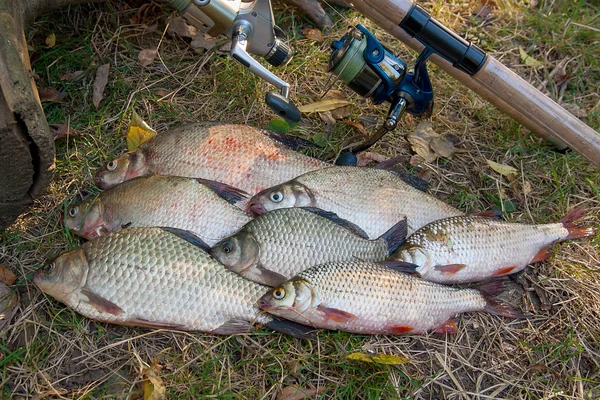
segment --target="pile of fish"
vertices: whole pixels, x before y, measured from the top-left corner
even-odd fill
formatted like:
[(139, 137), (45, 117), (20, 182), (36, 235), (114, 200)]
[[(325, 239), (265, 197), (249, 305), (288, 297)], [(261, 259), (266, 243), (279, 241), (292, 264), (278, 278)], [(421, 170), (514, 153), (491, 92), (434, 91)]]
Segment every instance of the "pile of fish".
[[(415, 334), (427, 332), (456, 333), (455, 315), (466, 312), (482, 311), (514, 319), (520, 313), (496, 299), (502, 281), (488, 279), (517, 272), (549, 256), (548, 247), (556, 242), (594, 235), (595, 230), (577, 225), (583, 213), (576, 208), (558, 223), (539, 225), (513, 224), (491, 216), (467, 215), (403, 181), (397, 174), (383, 169), (334, 166), (296, 152), (261, 131), (245, 125), (206, 123), (183, 126), (161, 135), (110, 162), (95, 175), (95, 183), (105, 191), (70, 207), (65, 216), (66, 227), (89, 241), (62, 255), (35, 273), (33, 281), (43, 291), (89, 318), (116, 324), (228, 334), (248, 332), (258, 324), (301, 338), (314, 328), (332, 329), (365, 334)], [(451, 284), (484, 281), (471, 288), (447, 286)]]

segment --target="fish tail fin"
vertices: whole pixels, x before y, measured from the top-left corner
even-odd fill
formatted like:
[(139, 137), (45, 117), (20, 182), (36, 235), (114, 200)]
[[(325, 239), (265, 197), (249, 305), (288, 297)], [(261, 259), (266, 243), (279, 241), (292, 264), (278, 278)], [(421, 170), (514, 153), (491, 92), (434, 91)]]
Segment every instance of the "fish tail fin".
[(566, 240), (581, 238), (596, 235), (596, 229), (589, 227), (583, 227), (576, 224), (580, 219), (584, 217), (585, 213), (582, 208), (574, 208), (563, 218), (561, 220), (564, 228), (568, 230), (569, 234), (565, 239)]
[(391, 254), (397, 250), (405, 241), (408, 233), (407, 218), (405, 217), (380, 236), (381, 239), (385, 240), (388, 246), (388, 253)]
[(503, 280), (495, 280), (475, 286), (480, 292), (486, 301), (484, 311), (496, 315), (511, 318), (523, 318), (526, 316), (495, 297), (501, 292), (503, 284)]

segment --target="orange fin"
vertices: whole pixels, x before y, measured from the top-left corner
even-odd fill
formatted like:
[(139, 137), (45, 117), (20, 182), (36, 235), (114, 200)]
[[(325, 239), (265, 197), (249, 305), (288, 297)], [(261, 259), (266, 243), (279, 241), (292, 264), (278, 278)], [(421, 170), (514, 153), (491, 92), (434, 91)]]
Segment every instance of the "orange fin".
[(325, 306), (320, 305), (316, 308), (325, 314), (326, 318), (332, 321), (339, 322), (345, 322), (357, 318), (356, 316), (350, 313), (338, 309), (325, 307)]
[(450, 264), (446, 265), (435, 265), (434, 269), (443, 273), (452, 274), (454, 274), (466, 267), (466, 264)]
[(395, 326), (391, 326), (388, 331), (392, 334), (399, 334), (397, 335), (405, 334), (411, 332), (414, 328), (413, 326), (403, 325), (399, 325)]
[(124, 311), (120, 307), (106, 299), (92, 292), (87, 289), (82, 289), (81, 293), (88, 297), (88, 303), (101, 312), (109, 313), (116, 316), (121, 315)]
[(146, 319), (137, 317), (138, 318), (133, 318), (128, 320), (127, 325), (134, 326), (156, 329), (167, 329), (182, 330), (184, 325), (180, 324), (176, 324), (164, 322), (150, 321)]
[(486, 210), (488, 211), (483, 211), (475, 213), (472, 215), (474, 216), (486, 218), (498, 219), (502, 218), (504, 214), (503, 214), (502, 210)]
[(589, 227), (582, 227), (575, 224), (580, 219), (585, 215), (584, 210), (580, 208), (575, 208), (564, 217), (561, 221), (564, 227), (568, 230), (569, 234), (564, 240), (576, 239), (595, 235), (597, 231), (593, 228)]
[(547, 248), (545, 247), (538, 252), (530, 262), (530, 263), (534, 263), (542, 261), (548, 258), (550, 255)]
[(446, 321), (434, 331), (435, 333), (444, 334), (448, 333), (449, 334), (456, 334), (458, 331), (457, 324), (456, 326), (456, 321), (452, 318), (451, 318)]
[(500, 276), (505, 275), (510, 273), (517, 268), (516, 264), (515, 266), (505, 267), (498, 270), (493, 273), (492, 276)]

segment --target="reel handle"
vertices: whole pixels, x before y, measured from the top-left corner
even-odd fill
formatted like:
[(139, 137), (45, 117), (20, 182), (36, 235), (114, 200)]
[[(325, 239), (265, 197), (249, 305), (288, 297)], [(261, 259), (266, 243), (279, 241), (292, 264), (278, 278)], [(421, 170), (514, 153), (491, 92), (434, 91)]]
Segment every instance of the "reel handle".
[(265, 100), (266, 104), (278, 115), (284, 118), (293, 122), (299, 122), (301, 118), (301, 113), (295, 105), (289, 98), (282, 95), (273, 91), (266, 93)]

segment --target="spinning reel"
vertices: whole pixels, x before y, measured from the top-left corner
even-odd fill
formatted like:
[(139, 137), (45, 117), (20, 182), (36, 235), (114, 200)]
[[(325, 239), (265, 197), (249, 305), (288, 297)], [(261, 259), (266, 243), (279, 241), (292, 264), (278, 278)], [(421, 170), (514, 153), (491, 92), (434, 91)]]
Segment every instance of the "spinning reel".
[(337, 165), (355, 165), (357, 153), (365, 150), (374, 144), (386, 133), (395, 129), (399, 121), (400, 116), (405, 112), (415, 115), (421, 115), (433, 108), (433, 91), (426, 67), (426, 60), (431, 53), (427, 48), (420, 54), (412, 71), (407, 71), (407, 65), (396, 57), (376, 39), (374, 35), (361, 25), (357, 25), (339, 40), (331, 44), (332, 53), (329, 64), (329, 71), (336, 76), (358, 94), (371, 99), (376, 105), (386, 101), (391, 103), (385, 122), (377, 132), (364, 142), (346, 151), (342, 152), (336, 161)]

